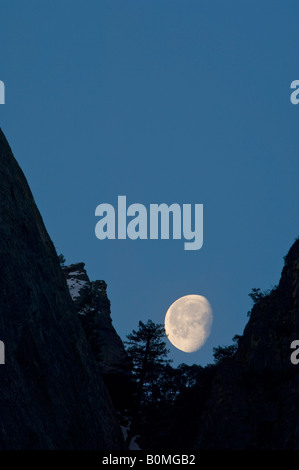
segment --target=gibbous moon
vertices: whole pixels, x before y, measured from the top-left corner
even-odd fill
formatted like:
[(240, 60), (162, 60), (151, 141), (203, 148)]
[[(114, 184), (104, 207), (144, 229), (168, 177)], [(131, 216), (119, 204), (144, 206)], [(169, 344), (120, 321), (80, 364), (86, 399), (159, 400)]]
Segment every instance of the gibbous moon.
[(213, 318), (211, 306), (206, 298), (200, 295), (188, 295), (178, 299), (171, 305), (166, 314), (165, 319), (165, 328), (166, 334), (171, 343), (177, 348), (185, 352), (189, 353), (197, 351), (205, 342), (210, 333)]

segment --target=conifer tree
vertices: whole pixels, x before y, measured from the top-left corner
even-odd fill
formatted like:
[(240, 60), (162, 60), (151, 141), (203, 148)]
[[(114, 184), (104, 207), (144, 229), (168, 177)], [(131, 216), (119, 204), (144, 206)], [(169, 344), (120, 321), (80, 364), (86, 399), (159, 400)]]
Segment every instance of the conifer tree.
[(152, 396), (155, 382), (158, 378), (165, 365), (171, 362), (167, 357), (169, 351), (164, 340), (166, 337), (163, 324), (155, 324), (152, 320), (148, 320), (146, 324), (139, 320), (138, 331), (133, 330), (127, 337), (129, 339), (125, 343), (127, 346), (127, 351), (132, 361), (133, 367), (133, 373), (136, 379), (138, 390), (138, 404), (144, 401), (150, 400)]

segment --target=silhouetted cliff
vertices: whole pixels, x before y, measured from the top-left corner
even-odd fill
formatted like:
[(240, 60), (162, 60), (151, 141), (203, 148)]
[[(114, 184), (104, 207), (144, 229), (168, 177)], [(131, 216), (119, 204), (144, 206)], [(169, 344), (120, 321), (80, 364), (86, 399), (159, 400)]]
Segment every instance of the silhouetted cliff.
[(292, 340), (299, 340), (299, 240), (296, 240), (285, 259), (285, 263), (279, 285), (269, 293), (257, 296), (247, 325), (238, 341), (237, 351), (232, 357), (222, 360), (219, 364), (206, 367), (200, 374), (197, 386), (183, 394), (176, 405), (172, 425), (167, 431), (162, 446), (172, 445), (172, 441), (183, 448), (202, 449), (299, 449), (299, 365), (293, 365), (290, 360), (291, 351), (290, 347)]
[(48, 235), (25, 178), (13, 156), (4, 135), (0, 130), (0, 311), (0, 338), (6, 345), (6, 364), (0, 366), (0, 449), (109, 449), (122, 448), (123, 442), (116, 416), (96, 362), (81, 326), (53, 245)]

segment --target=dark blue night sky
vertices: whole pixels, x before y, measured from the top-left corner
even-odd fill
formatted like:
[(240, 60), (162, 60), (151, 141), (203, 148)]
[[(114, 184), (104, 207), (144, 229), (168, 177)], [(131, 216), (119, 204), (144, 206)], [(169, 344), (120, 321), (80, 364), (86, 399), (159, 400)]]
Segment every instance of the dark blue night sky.
[[(299, 78), (298, 59), (298, 22), (299, 6), (297, 2), (260, 1), (96, 0), (11, 1), (0, 1), (0, 78), (6, 85), (6, 104), (0, 108), (1, 126), (28, 180), (46, 226), (58, 252), (64, 254), (68, 264), (84, 261), (91, 280), (103, 279), (107, 282), (114, 326), (123, 339), (143, 319), (163, 323), (166, 310), (177, 298), (189, 294), (199, 294), (207, 297), (213, 309), (214, 321), (209, 339), (199, 352), (187, 354), (170, 347), (174, 365), (184, 362), (204, 364), (212, 362), (212, 347), (231, 344), (233, 335), (242, 333), (251, 304), (248, 294), (253, 287), (271, 288), (278, 282), (285, 255), (298, 234), (298, 150), (299, 108), (290, 103), (290, 82)], [(204, 205), (204, 244), (199, 251), (184, 251), (182, 240), (98, 240), (95, 235), (95, 208), (102, 203), (117, 204), (117, 195), (127, 195), (128, 204), (185, 203)]]

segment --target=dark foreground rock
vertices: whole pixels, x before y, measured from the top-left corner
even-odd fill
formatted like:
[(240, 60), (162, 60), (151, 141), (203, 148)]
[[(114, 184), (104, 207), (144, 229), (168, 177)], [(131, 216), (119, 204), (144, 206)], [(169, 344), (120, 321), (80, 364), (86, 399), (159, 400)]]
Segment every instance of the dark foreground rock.
[(25, 178), (13, 156), (4, 135), (0, 130), (0, 336), (6, 347), (6, 364), (0, 366), (0, 449), (115, 449), (123, 447), (121, 432), (97, 364), (89, 346), (74, 307), (52, 243), (48, 235)]
[(237, 352), (231, 357), (223, 360), (216, 365), (206, 367), (201, 374), (197, 386), (186, 392), (177, 405), (172, 427), (163, 441), (164, 445), (172, 444), (190, 449), (240, 449), (299, 450), (299, 365), (292, 364), (290, 358), (292, 350), (289, 348), (293, 340), (299, 340), (299, 239), (291, 248), (286, 258), (280, 282), (271, 292), (257, 296), (243, 335), (239, 338)]

